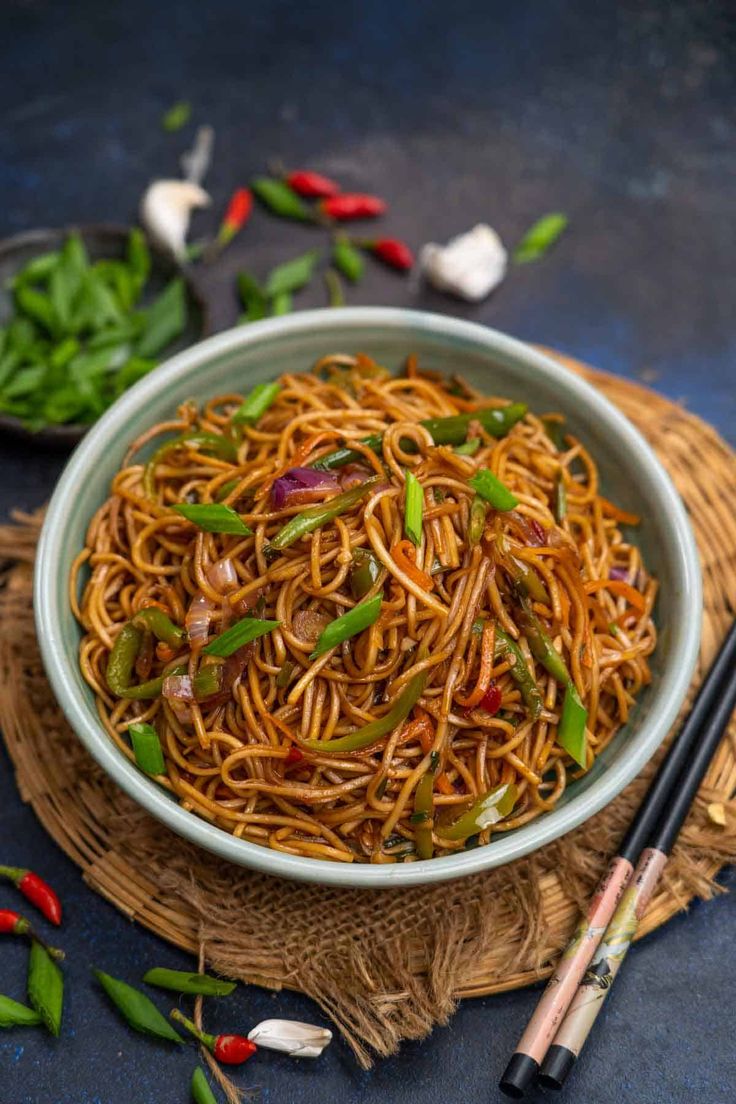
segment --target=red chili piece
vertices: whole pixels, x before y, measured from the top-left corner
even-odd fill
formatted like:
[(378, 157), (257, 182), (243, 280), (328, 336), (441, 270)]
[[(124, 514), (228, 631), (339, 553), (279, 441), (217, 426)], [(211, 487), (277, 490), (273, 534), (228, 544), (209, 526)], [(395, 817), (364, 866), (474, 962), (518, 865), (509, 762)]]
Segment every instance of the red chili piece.
[(340, 221), (376, 217), (383, 214), (387, 208), (387, 204), (379, 197), (363, 194), (343, 194), (323, 199), (319, 206), (321, 211), (330, 218)]
[(5, 866), (0, 866), (0, 877), (4, 877), (14, 883), (27, 899), (38, 908), (47, 920), (57, 926), (61, 925), (62, 909), (60, 901), (54, 890), (39, 876), (30, 870)]
[(252, 211), (253, 205), (253, 198), (251, 190), (244, 187), (236, 190), (231, 198), (217, 236), (217, 244), (221, 247), (227, 246), (247, 221)]
[(414, 255), (405, 243), (396, 239), (379, 239), (369, 244), (369, 247), (375, 256), (391, 267), (404, 271), (411, 269), (414, 263)]
[(297, 746), (292, 746), (284, 760), (285, 765), (288, 766), (300, 762), (304, 760), (304, 756), (301, 750)]
[(34, 932), (29, 921), (14, 910), (0, 909), (0, 933), (5, 934), (24, 935), (42, 945), (50, 956), (60, 960), (65, 957), (64, 952), (57, 948), (51, 947)]
[(494, 715), (499, 711), (502, 700), (502, 694), (499, 688), (495, 684), (491, 684), (481, 700), (479, 704), (478, 708), (490, 714)]
[(213, 1052), (216, 1059), (224, 1064), (241, 1064), (249, 1059), (257, 1050), (256, 1045), (247, 1038), (237, 1035), (220, 1035), (216, 1037)]
[(292, 172), (287, 175), (286, 180), (290, 187), (300, 195), (309, 198), (326, 198), (336, 196), (340, 190), (339, 185), (329, 178), (314, 172), (301, 170)]

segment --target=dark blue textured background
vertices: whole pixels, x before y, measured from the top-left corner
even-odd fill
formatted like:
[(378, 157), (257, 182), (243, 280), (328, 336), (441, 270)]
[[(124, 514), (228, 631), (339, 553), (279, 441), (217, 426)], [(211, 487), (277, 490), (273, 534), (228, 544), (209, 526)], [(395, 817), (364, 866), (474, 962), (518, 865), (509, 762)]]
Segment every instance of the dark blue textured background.
[[(215, 162), (207, 183), (215, 200), (213, 212), (198, 217), (195, 233), (212, 228), (230, 191), (273, 158), (327, 170), (349, 186), (384, 193), (392, 205), (384, 228), (420, 246), (488, 220), (509, 243), (546, 210), (561, 209), (571, 216), (571, 229), (555, 251), (539, 264), (513, 272), (493, 298), (478, 306), (456, 304), (376, 267), (350, 296), (351, 302), (416, 305), (463, 315), (566, 350), (603, 368), (646, 381), (708, 419), (734, 442), (734, 261), (736, 237), (734, 218), (736, 16), (730, 3), (466, 2), (258, 2), (75, 4), (5, 0), (0, 37), (0, 233), (76, 221), (131, 221), (144, 186), (153, 175), (174, 175), (192, 130), (165, 136), (158, 123), (163, 110), (180, 97), (192, 100), (197, 122), (212, 122), (217, 132)], [(117, 1021), (88, 977), (90, 963), (134, 981), (152, 964), (186, 966), (189, 960), (128, 921), (88, 890), (19, 800), (6, 758), (0, 761), (0, 837), (4, 859), (52, 874), (67, 906), (68, 993), (63, 1039), (57, 1043), (37, 1031), (4, 1032), (0, 1038), (0, 1104), (175, 1104), (186, 1099), (192, 1059), (133, 1034)], [(727, 897), (693, 910), (635, 948), (566, 1096), (581, 1104), (707, 1100), (719, 1104), (734, 1100), (735, 1050), (731, 1001), (736, 909)], [(241, 1084), (261, 1087), (264, 1102), (434, 1104), (496, 1101), (495, 1081), (533, 1005), (532, 991), (463, 1003), (449, 1027), (363, 1074), (339, 1041), (315, 1064), (264, 1053), (242, 1069)], [(207, 280), (218, 327), (235, 319), (232, 275), (245, 264), (257, 273), (307, 247), (312, 233), (259, 215)], [(0, 509), (37, 506), (47, 497), (62, 460), (0, 440)], [(212, 1011), (214, 1027), (244, 1026), (272, 1014), (321, 1019), (304, 998), (244, 990)], [(3, 944), (0, 991), (22, 996), (26, 957), (21, 944)], [(305, 306), (323, 302), (317, 287), (301, 296)], [(3, 886), (0, 908), (15, 899)]]

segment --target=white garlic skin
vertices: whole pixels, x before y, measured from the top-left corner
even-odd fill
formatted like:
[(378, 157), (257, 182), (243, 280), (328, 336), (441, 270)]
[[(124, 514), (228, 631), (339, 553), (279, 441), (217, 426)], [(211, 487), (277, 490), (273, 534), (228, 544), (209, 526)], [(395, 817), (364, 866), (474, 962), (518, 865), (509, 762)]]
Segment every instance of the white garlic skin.
[(328, 1029), (297, 1021), (272, 1019), (261, 1022), (249, 1032), (248, 1039), (258, 1046), (286, 1053), (293, 1057), (317, 1058), (332, 1040), (332, 1032)]
[(211, 201), (209, 195), (200, 186), (189, 181), (175, 180), (159, 180), (153, 182), (145, 192), (141, 202), (140, 215), (143, 225), (153, 242), (163, 249), (171, 253), (178, 260), (184, 260), (186, 253), (186, 239), (192, 210), (208, 206)]
[(434, 287), (473, 302), (482, 301), (503, 279), (507, 270), (508, 255), (497, 232), (486, 224), (480, 223), (471, 230), (452, 239), (444, 246), (434, 243), (425, 244), (420, 254), (420, 265), (425, 276)]

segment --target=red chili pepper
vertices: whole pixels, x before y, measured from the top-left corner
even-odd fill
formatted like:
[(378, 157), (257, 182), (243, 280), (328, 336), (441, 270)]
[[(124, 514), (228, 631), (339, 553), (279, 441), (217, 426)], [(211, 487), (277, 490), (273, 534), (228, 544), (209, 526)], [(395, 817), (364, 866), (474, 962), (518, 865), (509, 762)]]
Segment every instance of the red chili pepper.
[(171, 1018), (182, 1024), (185, 1028), (221, 1062), (225, 1064), (241, 1064), (249, 1059), (257, 1050), (256, 1045), (243, 1036), (228, 1034), (212, 1035), (201, 1030), (189, 1019), (181, 1013), (179, 1009), (173, 1009), (170, 1014)]
[(14, 910), (0, 909), (0, 933), (5, 934), (23, 935), (37, 942), (44, 947), (51, 957), (62, 960), (65, 956), (63, 951), (57, 948), (51, 947), (34, 932), (29, 921)]
[(285, 765), (288, 766), (300, 762), (304, 760), (304, 755), (298, 747), (292, 746), (284, 760)]
[(301, 170), (289, 173), (286, 177), (286, 181), (290, 187), (300, 195), (309, 198), (326, 198), (336, 196), (340, 190), (339, 185), (329, 178), (314, 172)]
[(377, 217), (385, 212), (388, 205), (379, 197), (363, 194), (340, 194), (322, 200), (318, 207), (324, 214), (333, 219), (340, 221), (356, 219)]
[(494, 715), (499, 711), (502, 700), (502, 694), (498, 686), (492, 683), (479, 703), (478, 708), (490, 714)]
[(12, 881), (28, 900), (37, 907), (46, 919), (57, 926), (61, 925), (62, 909), (60, 901), (54, 890), (39, 876), (30, 870), (5, 866), (0, 866), (0, 876)]
[(252, 211), (253, 205), (253, 196), (249, 188), (244, 187), (236, 190), (230, 200), (225, 215), (218, 232), (216, 243), (219, 248), (223, 248), (229, 244), (247, 221)]
[(404, 271), (411, 269), (414, 263), (414, 255), (405, 243), (396, 239), (379, 239), (365, 244), (378, 258), (391, 267)]

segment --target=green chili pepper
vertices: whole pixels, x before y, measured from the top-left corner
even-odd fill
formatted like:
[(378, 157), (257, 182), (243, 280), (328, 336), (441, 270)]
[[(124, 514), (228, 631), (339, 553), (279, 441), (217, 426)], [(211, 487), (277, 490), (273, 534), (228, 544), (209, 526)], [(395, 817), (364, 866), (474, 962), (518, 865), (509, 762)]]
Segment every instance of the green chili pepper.
[(192, 111), (191, 104), (185, 101), (180, 101), (171, 106), (162, 117), (161, 124), (164, 130), (172, 133), (177, 131), (184, 127), (190, 120)]
[(237, 286), (242, 304), (245, 309), (245, 315), (238, 320), (248, 322), (260, 320), (266, 316), (268, 304), (266, 296), (259, 282), (247, 272), (243, 271), (237, 275)]
[(435, 830), (437, 835), (447, 840), (460, 841), (499, 822), (513, 810), (518, 794), (515, 784), (502, 784), (483, 795), (463, 814), (451, 825), (444, 827), (438, 826)]
[(518, 500), (508, 488), (488, 469), (482, 468), (468, 480), (470, 486), (495, 509), (501, 511), (507, 511), (512, 509), (518, 504)]
[(291, 187), (282, 181), (269, 178), (257, 178), (251, 181), (251, 189), (262, 204), (274, 213), (282, 217), (294, 219), (301, 221), (315, 221), (315, 215)]
[(584, 770), (587, 760), (587, 748), (586, 731), (587, 711), (581, 701), (574, 683), (570, 681), (566, 688), (560, 720), (557, 732), (557, 741), (578, 764)]
[(0, 1029), (15, 1026), (35, 1026), (42, 1022), (40, 1014), (36, 1011), (4, 995), (0, 995)]
[(421, 859), (431, 859), (433, 855), (433, 821), (434, 805), (433, 801), (434, 779), (434, 771), (430, 768), (421, 778), (415, 790), (414, 805), (414, 814), (410, 819), (417, 825), (415, 832), (415, 844), (417, 853)]
[(555, 482), (555, 495), (554, 506), (555, 518), (560, 525), (567, 514), (567, 494), (565, 481), (561, 471), (557, 476)]
[(423, 693), (427, 678), (427, 671), (422, 671), (411, 679), (394, 703), (386, 715), (342, 737), (327, 741), (311, 740), (303, 741), (303, 745), (311, 750), (324, 754), (338, 754), (360, 750), (369, 746), (390, 733), (405, 720)]
[(179, 1044), (184, 1041), (146, 995), (130, 985), (95, 968), (94, 973), (107, 995), (129, 1025), (136, 1031)]
[(566, 686), (571, 682), (570, 675), (562, 658), (555, 648), (551, 639), (544, 629), (539, 619), (532, 609), (529, 600), (523, 596), (519, 596), (519, 603), (521, 610), (519, 618), (519, 624), (526, 637), (532, 654), (556, 680)]
[(550, 416), (541, 418), (541, 420), (547, 435), (554, 445), (558, 452), (562, 452), (566, 451), (567, 447), (564, 436), (564, 422)]
[(227, 657), (249, 642), (269, 633), (279, 626), (282, 622), (250, 617), (246, 617), (235, 623), (205, 646), (203, 650), (203, 654)]
[(147, 723), (138, 722), (129, 725), (128, 729), (135, 757), (136, 763), (141, 770), (152, 776), (157, 776), (165, 773), (165, 763), (160, 741), (158, 734), (153, 726)]
[(173, 970), (165, 968), (152, 968), (142, 977), (145, 983), (169, 990), (187, 994), (200, 994), (208, 996), (226, 996), (233, 992), (236, 987), (236, 982), (229, 981), (205, 974)]
[(485, 502), (479, 495), (475, 495), (471, 503), (468, 534), (469, 543), (471, 547), (478, 544), (484, 532), (486, 513), (487, 508)]
[(516, 642), (504, 630), (497, 626), (495, 637), (495, 654), (509, 660), (513, 660), (510, 670), (511, 677), (518, 686), (528, 711), (531, 718), (537, 720), (543, 708), (543, 700), (534, 678), (526, 663), (524, 655)]
[(106, 672), (106, 681), (111, 692), (118, 697), (129, 697), (130, 686), (134, 664), (138, 654), (142, 640), (143, 632), (130, 623), (125, 623), (120, 631), (114, 643), (108, 662)]
[(527, 263), (538, 259), (545, 254), (558, 239), (567, 227), (569, 220), (564, 214), (556, 212), (545, 215), (537, 220), (527, 231), (513, 252), (513, 260), (517, 263)]
[(224, 664), (219, 662), (212, 662), (202, 666), (192, 679), (192, 690), (196, 701), (200, 702), (205, 701), (221, 691), (223, 683)]
[(354, 283), (358, 282), (362, 277), (364, 270), (364, 261), (361, 254), (344, 235), (339, 235), (334, 242), (332, 257), (334, 264), (347, 279)]
[(535, 600), (545, 604), (549, 603), (549, 597), (546, 587), (534, 569), (528, 564), (515, 558), (508, 553), (504, 541), (502, 551), (507, 552), (503, 565), (517, 590)]
[(374, 587), (382, 572), (382, 565), (370, 548), (358, 547), (352, 551), (352, 566), (350, 570), (349, 579), (351, 594), (357, 600), (363, 598)]
[(295, 666), (293, 662), (287, 660), (281, 668), (275, 680), (277, 688), (284, 689), (289, 683), (293, 674)]
[(236, 488), (241, 480), (234, 479), (226, 482), (220, 486), (217, 496), (218, 501), (221, 501), (228, 497)]
[(160, 641), (164, 642), (173, 648), (179, 647), (186, 636), (185, 630), (174, 624), (168, 616), (159, 607), (151, 606), (138, 611), (130, 622), (137, 628), (150, 631)]
[(275, 267), (268, 276), (264, 290), (267, 296), (271, 298), (279, 295), (292, 293), (298, 291), (308, 283), (321, 256), (321, 250), (313, 249), (289, 261)]
[(417, 546), (421, 543), (422, 535), (422, 523), (424, 500), (424, 493), (421, 484), (412, 471), (406, 471), (405, 480), (405, 501), (404, 530), (411, 541)]
[(382, 595), (377, 593), (374, 597), (354, 607), (346, 613), (327, 625), (320, 635), (314, 649), (309, 658), (313, 660), (344, 641), (371, 626), (379, 618), (382, 601)]
[(198, 1066), (194, 1071), (191, 1082), (191, 1093), (194, 1104), (217, 1104), (217, 1099), (212, 1091), (202, 1068)]
[(231, 421), (237, 424), (255, 424), (274, 402), (281, 390), (280, 385), (274, 381), (256, 384), (243, 403), (233, 414)]
[[(424, 420), (420, 424), (428, 430), (435, 445), (460, 445), (466, 440), (470, 420), (478, 421), (489, 434), (495, 438), (502, 438), (526, 414), (527, 406), (522, 403), (512, 403), (505, 407), (484, 409), (467, 414)], [(311, 466), (321, 470), (330, 470), (362, 459), (362, 454), (353, 449), (345, 447), (321, 458)], [(382, 435), (371, 435), (360, 442), (376, 451), (380, 451), (382, 444)], [(400, 446), (405, 452), (417, 452), (417, 443), (409, 439), (401, 439)]]
[(318, 504), (290, 518), (269, 544), (272, 549), (282, 550), (288, 547), (303, 536), (312, 532), (350, 509), (375, 487), (378, 482), (377, 476), (359, 485), (334, 497), (326, 502)]
[(202, 431), (192, 431), (165, 442), (157, 448), (145, 466), (143, 480), (144, 489), (149, 497), (155, 497), (155, 468), (169, 453), (186, 446), (199, 451), (210, 452), (222, 459), (233, 462), (237, 461), (237, 448), (233, 441), (227, 437)]
[(455, 447), (455, 454), (473, 456), (478, 450), (482, 443), (480, 438), (471, 438), (462, 444)]
[(37, 940), (33, 940), (30, 953), (27, 983), (29, 1001), (33, 1008), (40, 1016), (42, 1021), (51, 1034), (58, 1037), (60, 1032), (63, 1004), (64, 983), (61, 972), (45, 948)]
[(181, 503), (173, 506), (172, 509), (202, 530), (207, 532), (245, 536), (252, 535), (252, 531), (242, 520), (235, 510), (228, 506), (220, 503), (210, 504), (191, 504)]

